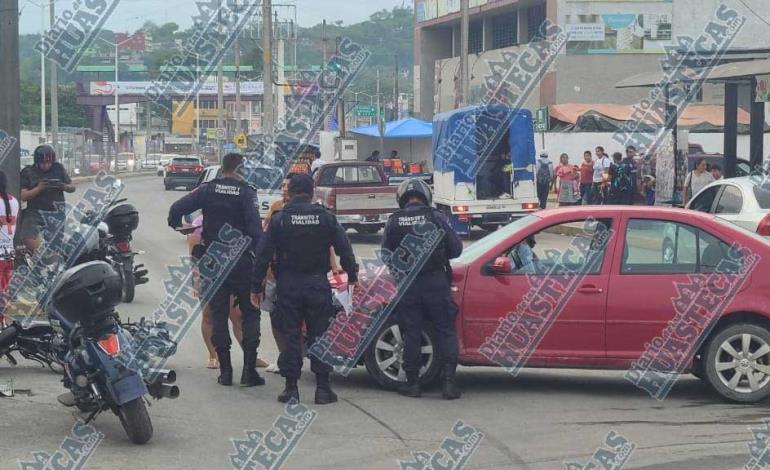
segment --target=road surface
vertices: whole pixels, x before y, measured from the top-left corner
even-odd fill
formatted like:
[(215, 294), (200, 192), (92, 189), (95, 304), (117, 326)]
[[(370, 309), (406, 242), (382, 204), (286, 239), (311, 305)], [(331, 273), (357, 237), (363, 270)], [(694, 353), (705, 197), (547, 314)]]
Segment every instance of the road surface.
[[(767, 404), (744, 406), (725, 403), (698, 379), (688, 375), (681, 378), (665, 402), (656, 401), (623, 379), (622, 371), (523, 370), (516, 379), (499, 369), (461, 367), (457, 375), (465, 396), (459, 401), (441, 401), (439, 390), (428, 390), (422, 399), (409, 399), (378, 389), (363, 370), (355, 370), (346, 378), (333, 379), (340, 403), (321, 407), (312, 404), (314, 379), (307, 365), (299, 386), (303, 401), (318, 414), (283, 465), (289, 469), (395, 469), (414, 452), (436, 453), (458, 419), (484, 433), (484, 438), (464, 466), (470, 469), (564, 469), (564, 461), (586, 463), (611, 430), (623, 435), (636, 446), (624, 468), (665, 469), (741, 468), (748, 460), (749, 426), (758, 426), (768, 414)], [(156, 433), (150, 443), (140, 448), (129, 443), (116, 417), (106, 412), (97, 418), (96, 427), (106, 435), (84, 468), (141, 469), (179, 468), (230, 469), (229, 453), (235, 452), (230, 438), (245, 439), (245, 431), (268, 432), (285, 408), (275, 400), (284, 383), (278, 375), (267, 374), (267, 386), (251, 388), (217, 386), (216, 371), (203, 368), (207, 358), (197, 321), (170, 364), (178, 373), (181, 398), (154, 402), (150, 412)], [(17, 459), (32, 460), (32, 451), (55, 452), (69, 433), (75, 418), (73, 411), (57, 404), (56, 396), (64, 390), (55, 375), (24, 360), (16, 369), (0, 360), (0, 384), (12, 377), (18, 394), (13, 398), (0, 398), (0, 469), (18, 468)], [(134, 318), (150, 314), (162, 299), (166, 266), (175, 263), (186, 250), (185, 239), (166, 227), (167, 207), (185, 192), (166, 192), (159, 177), (127, 179), (126, 197), (140, 209), (141, 219), (133, 246), (146, 252), (140, 259), (149, 268), (151, 283), (138, 287), (135, 303), (120, 306), (121, 315)], [(357, 256), (371, 256), (379, 241), (379, 235), (351, 235)], [(262, 317), (261, 356), (274, 361), (277, 355), (266, 315)], [(239, 351), (234, 356), (236, 379), (241, 365)]]

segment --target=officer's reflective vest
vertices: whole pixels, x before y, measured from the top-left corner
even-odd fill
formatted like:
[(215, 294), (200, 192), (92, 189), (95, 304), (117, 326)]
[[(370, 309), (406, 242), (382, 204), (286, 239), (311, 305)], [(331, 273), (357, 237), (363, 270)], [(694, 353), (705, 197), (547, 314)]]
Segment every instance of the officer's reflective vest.
[(321, 206), (309, 204), (305, 207), (296, 207), (286, 206), (282, 209), (280, 237), (277, 242), (278, 246), (278, 270), (305, 273), (326, 273), (330, 270), (329, 252), (335, 227), (333, 224), (334, 218)]
[[(405, 237), (409, 234), (415, 235), (416, 237), (425, 238), (425, 232), (424, 230), (419, 233), (415, 230), (416, 226), (428, 222), (432, 223), (437, 231), (441, 226), (433, 209), (426, 206), (415, 209), (401, 209), (395, 212), (392, 216), (386, 236), (393, 241), (393, 246), (398, 246)], [(448, 263), (444, 238), (442, 237), (419, 273), (425, 273), (439, 271), (445, 271)]]
[(218, 235), (220, 230), (226, 223), (243, 232), (246, 230), (241, 200), (248, 186), (242, 181), (233, 178), (213, 179), (207, 186), (205, 200), (202, 208), (203, 218), (202, 237), (205, 242), (209, 243), (219, 239)]

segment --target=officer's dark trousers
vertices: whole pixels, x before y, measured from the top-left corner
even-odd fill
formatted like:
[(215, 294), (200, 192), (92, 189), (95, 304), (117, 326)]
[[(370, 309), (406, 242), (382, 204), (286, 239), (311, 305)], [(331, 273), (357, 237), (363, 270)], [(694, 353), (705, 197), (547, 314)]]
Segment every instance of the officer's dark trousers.
[(216, 350), (226, 349), (230, 350), (231, 340), (228, 326), (231, 294), (236, 297), (242, 316), (242, 346), (245, 351), (254, 350), (259, 346), (260, 338), (260, 311), (250, 303), (250, 281), (252, 265), (252, 257), (246, 254), (233, 268), (230, 273), (216, 290), (209, 303), (211, 311), (213, 327), (212, 342)]
[[(307, 328), (307, 335), (309, 344), (313, 344), (327, 329), (333, 313), (332, 293), (328, 281), (326, 273), (320, 274), (312, 274), (285, 272), (281, 272), (278, 277), (278, 291), (276, 308), (280, 316), (280, 324), (284, 344), (278, 360), (278, 365), (282, 376), (288, 378), (300, 378), (303, 360), (301, 328), (303, 320)], [(332, 367), (311, 355), (311, 370), (317, 374), (328, 374)]]
[(438, 351), (434, 357), (441, 364), (456, 364), (458, 359), (458, 341), (455, 322), (457, 309), (451, 298), (449, 281), (445, 272), (438, 271), (418, 275), (395, 308), (404, 343), (403, 367), (406, 372), (418, 372), (422, 366), (421, 353), (422, 330), (428, 323), (432, 324), (436, 337)]

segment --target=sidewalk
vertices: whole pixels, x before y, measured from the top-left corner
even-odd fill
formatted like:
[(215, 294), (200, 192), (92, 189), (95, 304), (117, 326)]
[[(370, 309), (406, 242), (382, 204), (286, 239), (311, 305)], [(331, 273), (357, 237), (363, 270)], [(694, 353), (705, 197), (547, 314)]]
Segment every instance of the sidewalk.
[[(116, 174), (108, 173), (109, 176), (113, 176), (119, 179), (124, 179), (145, 176), (152, 176), (157, 174), (155, 169), (150, 170), (143, 170), (135, 172), (118, 173)], [(78, 184), (93, 181), (97, 175), (91, 175), (89, 176), (80, 176), (71, 178), (73, 184)]]

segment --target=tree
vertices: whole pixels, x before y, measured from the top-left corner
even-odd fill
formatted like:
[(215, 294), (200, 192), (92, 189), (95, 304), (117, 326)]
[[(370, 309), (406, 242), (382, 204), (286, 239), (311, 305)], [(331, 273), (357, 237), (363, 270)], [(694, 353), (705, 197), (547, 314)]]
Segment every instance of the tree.
[[(87, 127), (88, 125), (83, 106), (77, 103), (77, 92), (74, 85), (60, 85), (58, 89), (59, 125), (62, 127)], [(38, 83), (31, 81), (23, 80), (20, 85), (21, 113), (21, 121), (22, 125), (27, 126), (38, 127), (40, 123), (40, 87)], [(50, 95), (49, 90), (46, 90), (46, 101), (48, 105), (46, 108), (46, 121), (49, 126), (51, 121), (50, 112)]]

